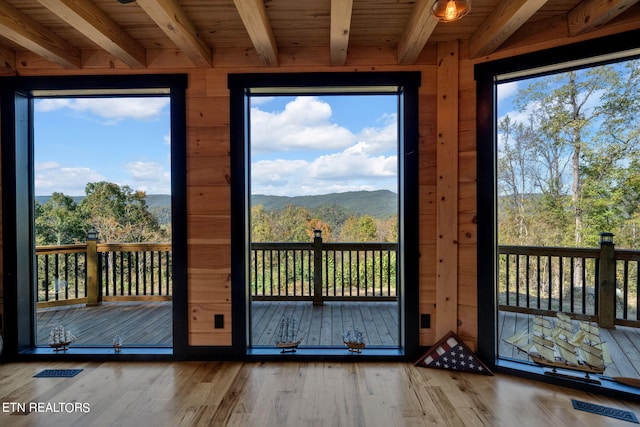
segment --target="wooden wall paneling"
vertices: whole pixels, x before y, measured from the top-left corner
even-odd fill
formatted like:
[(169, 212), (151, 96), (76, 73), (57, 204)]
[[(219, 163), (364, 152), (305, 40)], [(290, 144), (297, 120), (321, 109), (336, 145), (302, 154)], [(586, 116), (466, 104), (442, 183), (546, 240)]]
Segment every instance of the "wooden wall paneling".
[[(214, 125), (216, 126), (198, 127), (187, 127), (187, 154), (192, 157), (207, 156), (224, 156), (229, 157), (229, 127), (222, 125)], [(226, 161), (230, 162), (230, 158)]]
[(222, 215), (230, 215), (230, 189), (228, 185), (211, 185), (207, 186), (187, 186), (187, 214)]
[[(197, 97), (208, 96), (206, 89), (207, 85), (206, 76), (206, 70), (200, 69), (196, 69), (194, 70), (189, 70), (188, 75), (188, 81), (187, 85), (186, 94), (187, 98), (193, 97)], [(179, 73), (183, 73), (186, 71), (176, 71)]]
[(189, 97), (187, 100), (187, 121), (189, 126), (204, 126), (229, 125), (230, 109), (228, 97)]
[(222, 185), (230, 183), (230, 170), (229, 157), (225, 154), (221, 156), (189, 156), (187, 159), (187, 179), (190, 185)]
[[(222, 304), (210, 303), (195, 303), (189, 305), (189, 341), (190, 345), (198, 346), (205, 345), (209, 346), (222, 345), (230, 345), (231, 341), (231, 304), (226, 303)], [(224, 328), (218, 329), (214, 329), (214, 315), (221, 314), (224, 316)]]
[(440, 337), (451, 331), (457, 332), (457, 282), (458, 260), (457, 234), (458, 212), (458, 67), (459, 50), (457, 41), (440, 43), (438, 47), (438, 57), (437, 126), (437, 247), (436, 251), (437, 263), (437, 285), (436, 308), (438, 321), (436, 325), (436, 336)]

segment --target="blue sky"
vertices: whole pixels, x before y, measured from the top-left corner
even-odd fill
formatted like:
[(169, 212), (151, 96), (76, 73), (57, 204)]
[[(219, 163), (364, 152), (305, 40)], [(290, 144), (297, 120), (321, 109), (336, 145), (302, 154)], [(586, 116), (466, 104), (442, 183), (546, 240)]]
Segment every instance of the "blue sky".
[(105, 180), (153, 194), (170, 194), (170, 130), (169, 97), (153, 98), (118, 98), (46, 99), (37, 100), (35, 104), (35, 135), (34, 139), (35, 181), (35, 195), (48, 195), (54, 192), (61, 192), (69, 196), (84, 195), (85, 183)]
[[(369, 96), (278, 97), (253, 97), (251, 117), (251, 171), (252, 193), (293, 196), (359, 190), (389, 189), (397, 192), (397, 97), (393, 95)], [(71, 196), (84, 195), (85, 183), (105, 180), (153, 194), (170, 194), (170, 137), (169, 97), (154, 98), (116, 98), (40, 99), (35, 102), (35, 195), (48, 195), (57, 191)]]
[(398, 99), (396, 95), (353, 95), (349, 96), (315, 96), (261, 98), (256, 96), (251, 99), (251, 193), (264, 194), (287, 196), (322, 194), (337, 192), (386, 189), (397, 192), (397, 105)]

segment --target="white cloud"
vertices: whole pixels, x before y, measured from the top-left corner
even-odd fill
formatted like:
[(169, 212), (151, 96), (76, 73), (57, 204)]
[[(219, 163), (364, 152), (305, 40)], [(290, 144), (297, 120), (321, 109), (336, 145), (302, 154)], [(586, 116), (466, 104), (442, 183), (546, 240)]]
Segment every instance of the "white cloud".
[(372, 146), (365, 142), (360, 142), (355, 145), (339, 153), (322, 156), (315, 160), (309, 168), (309, 175), (311, 178), (328, 180), (341, 180), (357, 178), (368, 178), (372, 179), (396, 176), (397, 172), (397, 156), (379, 156), (373, 157), (369, 154)]
[(85, 185), (89, 182), (96, 182), (106, 180), (106, 178), (96, 171), (86, 167), (64, 167), (55, 162), (45, 162), (35, 165), (35, 177), (34, 182), (36, 195), (49, 195), (55, 192), (60, 192), (70, 196), (85, 195)]
[(513, 82), (505, 83), (497, 85), (497, 101), (499, 102), (514, 95), (518, 89), (518, 81)]
[(251, 111), (251, 141), (252, 149), (259, 152), (270, 151), (286, 151), (294, 149), (315, 150), (340, 149), (350, 145), (355, 140), (355, 136), (347, 129), (329, 121), (332, 115), (331, 106), (315, 97), (299, 97), (287, 104), (284, 111), (270, 113), (253, 107)]
[[(363, 190), (389, 189), (397, 192), (397, 149), (398, 131), (396, 114), (385, 114), (379, 119), (380, 127), (367, 127), (356, 133), (331, 123), (331, 105), (312, 97), (301, 97), (288, 104), (283, 112), (267, 113), (256, 108), (252, 113), (252, 153), (267, 151), (274, 153), (298, 149), (296, 159), (284, 158), (254, 161), (251, 170), (252, 193), (288, 196)], [(323, 155), (313, 154), (317, 150), (325, 151)]]
[(161, 164), (154, 162), (134, 161), (126, 164), (125, 168), (130, 175), (132, 181), (125, 184), (135, 190), (144, 191), (148, 194), (170, 194), (171, 180), (171, 176), (170, 172), (165, 170)]
[(42, 99), (37, 101), (35, 105), (36, 110), (40, 112), (48, 112), (64, 108), (68, 108), (77, 112), (90, 113), (104, 119), (108, 119), (110, 123), (120, 121), (127, 118), (142, 120), (151, 120), (159, 116), (163, 110), (169, 103), (169, 98), (165, 97), (136, 97), (132, 98), (120, 97), (106, 98), (80, 98)]

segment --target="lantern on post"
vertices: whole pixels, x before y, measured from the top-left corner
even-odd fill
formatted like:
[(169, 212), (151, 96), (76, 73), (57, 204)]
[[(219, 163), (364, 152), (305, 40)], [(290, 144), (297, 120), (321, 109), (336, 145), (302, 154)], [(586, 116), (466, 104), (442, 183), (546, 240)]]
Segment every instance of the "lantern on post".
[(600, 235), (600, 244), (613, 244), (613, 240), (614, 234), (610, 232), (601, 232)]

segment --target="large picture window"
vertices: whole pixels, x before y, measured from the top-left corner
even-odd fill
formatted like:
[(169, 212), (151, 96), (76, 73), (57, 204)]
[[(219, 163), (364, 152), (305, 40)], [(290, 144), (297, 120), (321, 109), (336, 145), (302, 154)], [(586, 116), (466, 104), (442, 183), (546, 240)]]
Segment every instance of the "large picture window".
[(517, 65), (511, 61), (478, 67), (478, 162), (495, 165), (479, 177), (479, 229), (486, 239), (479, 246), (479, 298), (492, 300), (491, 309), (481, 304), (479, 313), (481, 352), (495, 362), (497, 369), (540, 375), (544, 380), (582, 387), (626, 392), (626, 379), (639, 377), (634, 362), (640, 353), (637, 274), (640, 249), (635, 233), (638, 201), (635, 183), (639, 178), (640, 135), (635, 122), (640, 106), (640, 61), (629, 51), (618, 54), (591, 49), (595, 57), (578, 57), (583, 50), (578, 46), (568, 58), (559, 50), (544, 57), (531, 55)]
[(112, 354), (123, 346), (130, 353), (170, 355), (186, 351), (185, 289), (173, 284), (186, 282), (185, 191), (185, 144), (184, 93), (186, 81), (183, 76), (107, 77), (48, 78), (8, 78), (3, 80), (2, 118), (3, 228), (4, 267), (5, 312), (16, 329), (6, 331), (7, 355), (26, 354)]
[(415, 282), (406, 279), (417, 277), (416, 241), (414, 237), (417, 228), (415, 175), (417, 171), (417, 73), (332, 73), (325, 74), (257, 75), (230, 75), (232, 103), (232, 152), (233, 176), (245, 179), (233, 180), (232, 229), (234, 246), (233, 277), (235, 346), (239, 353), (256, 355), (280, 352), (286, 342), (299, 343), (296, 354), (317, 355), (340, 355), (346, 353), (345, 337), (355, 336), (366, 345), (368, 354), (402, 357), (410, 353), (417, 343), (415, 324), (406, 321), (417, 311)]

